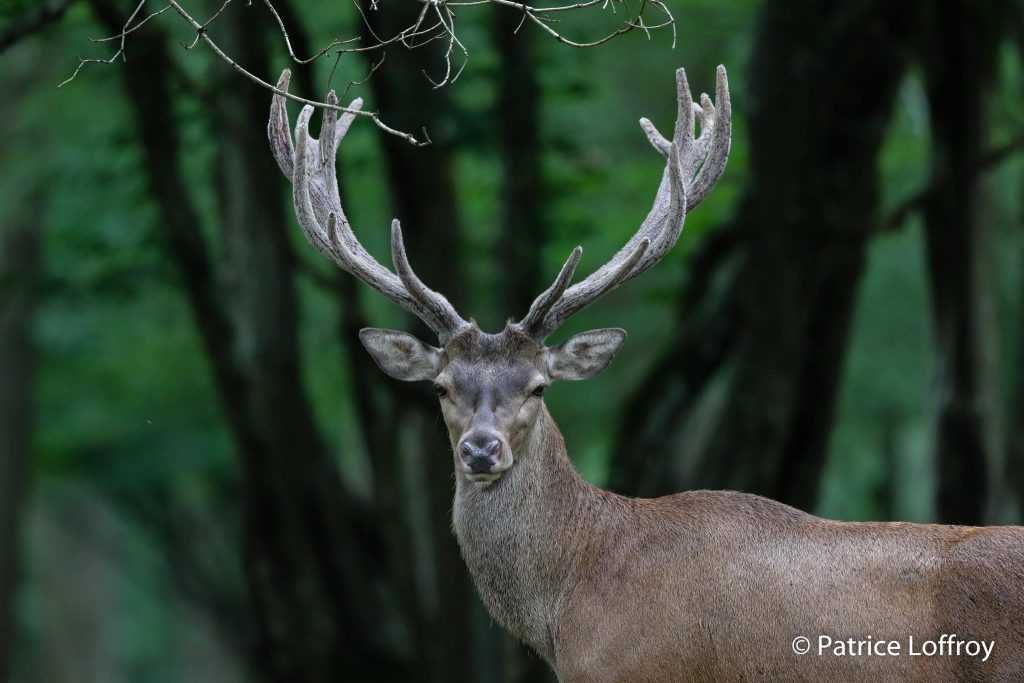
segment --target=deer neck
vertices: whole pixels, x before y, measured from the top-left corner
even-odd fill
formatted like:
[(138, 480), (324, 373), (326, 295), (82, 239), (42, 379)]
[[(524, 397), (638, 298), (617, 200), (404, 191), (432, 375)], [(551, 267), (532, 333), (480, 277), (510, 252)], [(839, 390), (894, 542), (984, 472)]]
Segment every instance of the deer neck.
[(467, 480), (458, 472), (453, 514), (454, 528), (466, 563), (484, 603), (493, 618), (552, 662), (551, 625), (557, 615), (562, 598), (574, 583), (574, 569), (581, 553), (592, 546), (592, 534), (603, 508), (603, 493), (582, 479), (569, 460), (561, 433), (545, 407), (519, 452), (514, 452), (515, 464), (501, 479), (485, 489)]

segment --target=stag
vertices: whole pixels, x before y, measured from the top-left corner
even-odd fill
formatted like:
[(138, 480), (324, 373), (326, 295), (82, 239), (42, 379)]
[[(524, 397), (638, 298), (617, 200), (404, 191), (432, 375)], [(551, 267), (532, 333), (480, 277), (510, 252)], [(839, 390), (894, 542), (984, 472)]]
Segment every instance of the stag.
[[(551, 285), (538, 296), (522, 319), (490, 334), (462, 317), (445, 297), (422, 282), (410, 266), (398, 220), (391, 225), (392, 273), (359, 243), (343, 211), (335, 173), (336, 151), (354, 116), (327, 108), (318, 141), (308, 133), (313, 108), (303, 108), (292, 136), (284, 96), (274, 96), (268, 130), (274, 156), (292, 186), (297, 219), (309, 242), (342, 268), (422, 320), (439, 337), (437, 347), (401, 331), (367, 328), (360, 332), (360, 340), (383, 372), (399, 380), (433, 383), (451, 442), (455, 473), (453, 525), (467, 567), (491, 616), (542, 656), (564, 682), (639, 682), (785, 680), (1020, 680), (1024, 673), (1024, 528), (980, 528), (899, 523), (846, 523), (819, 518), (763, 497), (730, 491), (692, 491), (654, 499), (629, 498), (594, 487), (577, 473), (542, 395), (551, 381), (589, 379), (608, 365), (627, 336), (621, 328), (580, 333), (553, 347), (544, 343), (571, 315), (656, 264), (678, 241), (686, 214), (704, 199), (724, 171), (730, 146), (731, 112), (725, 68), (718, 67), (715, 100), (692, 101), (684, 70), (676, 71), (678, 109), (673, 136), (668, 140), (645, 118), (640, 125), (666, 164), (651, 210), (631, 239), (606, 263), (577, 284), (571, 284), (582, 250), (575, 247)], [(285, 71), (277, 87), (287, 92), (290, 74)], [(942, 653), (926, 644), (947, 643)]]

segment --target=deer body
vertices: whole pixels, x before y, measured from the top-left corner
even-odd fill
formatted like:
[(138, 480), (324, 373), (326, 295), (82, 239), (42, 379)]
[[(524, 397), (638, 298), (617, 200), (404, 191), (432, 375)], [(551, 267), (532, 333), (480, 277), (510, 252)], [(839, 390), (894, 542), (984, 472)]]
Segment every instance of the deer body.
[[(821, 519), (767, 499), (735, 492), (695, 491), (654, 499), (632, 499), (601, 490), (585, 482), (574, 470), (554, 421), (545, 410), (512, 471), (484, 490), (457, 474), (453, 523), (467, 565), (491, 617), (543, 656), (564, 682), (640, 682), (779, 680), (1020, 680), (1024, 666), (1024, 529), (1012, 527), (975, 528), (895, 523), (844, 523)], [(989, 657), (924, 656), (921, 644), (946, 634), (994, 642)], [(838, 640), (892, 640), (900, 644), (900, 655), (817, 655), (820, 635)], [(792, 639), (802, 635), (811, 639), (811, 652), (800, 657), (792, 652)], [(919, 654), (909, 651), (911, 637)]]
[[(311, 106), (300, 113), (293, 138), (283, 96), (274, 96), (268, 132), (275, 159), (293, 185), (296, 215), (308, 240), (340, 266), (421, 319), (438, 335), (438, 348), (400, 331), (366, 328), (359, 337), (380, 368), (395, 379), (433, 383), (451, 440), (456, 477), (453, 526), (479, 594), (493, 618), (537, 651), (566, 683), (674, 683), (679, 681), (1024, 680), (1024, 528), (844, 523), (821, 519), (760, 497), (733, 492), (694, 491), (656, 499), (631, 499), (598, 489), (577, 475), (541, 394), (553, 380), (586, 380), (607, 366), (626, 337), (622, 329), (584, 331), (555, 347), (544, 342), (573, 313), (656, 264), (677, 243), (687, 211), (701, 202), (724, 171), (730, 143), (730, 106), (725, 71), (719, 66), (715, 101), (692, 102), (684, 71), (677, 71), (677, 120), (671, 141), (642, 118), (641, 127), (667, 163), (651, 209), (635, 234), (605, 265), (570, 287), (582, 251), (578, 246), (522, 319), (491, 335), (461, 317), (449, 301), (419, 280), (408, 261), (399, 223), (391, 224), (392, 272), (361, 247), (342, 209), (335, 174), (335, 153), (361, 102), (357, 101), (339, 119), (337, 109), (326, 110), (319, 141), (309, 134)], [(944, 636), (992, 643), (984, 659), (967, 653), (926, 655), (926, 644)], [(821, 638), (850, 642), (849, 649), (821, 651)], [(895, 642), (902, 652), (879, 654), (878, 641)], [(797, 636), (809, 638), (807, 654), (793, 653)], [(287, 91), (289, 74), (283, 73), (277, 90)]]

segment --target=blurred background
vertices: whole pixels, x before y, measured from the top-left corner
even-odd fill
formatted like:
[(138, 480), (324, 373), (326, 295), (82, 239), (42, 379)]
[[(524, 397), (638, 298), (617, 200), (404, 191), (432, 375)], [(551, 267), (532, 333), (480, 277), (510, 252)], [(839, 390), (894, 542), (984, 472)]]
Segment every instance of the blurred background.
[[(429, 132), (433, 145), (417, 148), (360, 118), (342, 145), (339, 174), (346, 210), (365, 246), (386, 263), (389, 220), (399, 216), (419, 275), (489, 330), (524, 312), (576, 243), (586, 247), (581, 274), (601, 265), (636, 229), (650, 205), (663, 165), (636, 125), (644, 115), (669, 132), (675, 115), (673, 69), (685, 65), (695, 93), (713, 90), (716, 64), (729, 67), (734, 116), (732, 156), (718, 188), (688, 217), (680, 244), (656, 269), (573, 318), (552, 342), (589, 327), (624, 326), (631, 336), (612, 368), (587, 384), (553, 386), (547, 400), (586, 479), (625, 494), (648, 496), (701, 487), (742, 489), (833, 518), (1020, 524), (1024, 485), (1024, 205), (1024, 4), (1008, 0), (789, 2), (672, 0), (678, 35), (635, 31), (592, 50), (567, 48), (499, 6), (459, 14), (470, 62), (456, 82), (435, 90), (441, 41), (412, 52), (393, 48), (371, 79), (351, 89), (398, 129)], [(0, 678), (23, 683), (305, 681), (550, 681), (542, 662), (509, 640), (481, 609), (450, 530), (452, 466), (440, 414), (428, 389), (393, 382), (375, 369), (355, 337), (365, 323), (425, 332), (384, 299), (335, 269), (305, 243), (293, 220), (289, 186), (272, 160), (264, 133), (271, 96), (216, 59), (170, 11), (129, 36), (126, 61), (89, 67), (60, 89), (83, 55), (110, 56), (92, 38), (118, 33), (135, 4), (119, 0), (0, 1), (0, 179)], [(408, 24), (416, 2), (277, 2), (297, 54), (308, 55), (334, 38), (367, 32), (356, 5), (382, 34)], [(243, 65), (269, 81), (290, 63), (280, 32), (263, 2), (228, 6), (209, 31)], [(336, 60), (294, 67), (293, 93), (321, 98)], [(599, 9), (565, 17), (561, 31), (590, 38), (622, 21)], [(334, 85), (361, 79), (380, 54), (348, 54), (337, 62)], [(192, 2), (207, 17), (223, 3)]]

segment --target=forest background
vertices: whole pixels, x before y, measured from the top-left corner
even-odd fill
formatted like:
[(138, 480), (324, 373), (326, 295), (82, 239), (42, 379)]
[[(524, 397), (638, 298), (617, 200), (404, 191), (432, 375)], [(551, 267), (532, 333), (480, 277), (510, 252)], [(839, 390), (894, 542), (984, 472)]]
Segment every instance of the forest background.
[[(387, 263), (387, 225), (398, 216), (418, 274), (488, 330), (523, 312), (577, 243), (585, 246), (581, 274), (600, 265), (633, 233), (650, 204), (663, 163), (635, 124), (644, 115), (667, 130), (674, 116), (673, 70), (684, 65), (695, 93), (713, 90), (716, 64), (728, 66), (735, 124), (730, 164), (714, 193), (688, 216), (681, 243), (657, 268), (575, 317), (558, 338), (592, 327), (625, 326), (631, 336), (611, 369), (585, 385), (557, 384), (546, 396), (577, 466), (588, 480), (622, 493), (650, 496), (691, 488), (732, 488), (758, 493), (831, 518), (1021, 524), (1024, 495), (1024, 68), (1024, 4), (1014, 1), (671, 1), (677, 32), (634, 30), (594, 49), (566, 46), (504, 6), (460, 7), (460, 38), (471, 55), (458, 79), (442, 87), (444, 40), (410, 51), (394, 45), (367, 81), (381, 51), (294, 65), (266, 3), (229, 3), (208, 32), (249, 70), (270, 82), (291, 64), (294, 93), (319, 99), (329, 83), (365, 100), (389, 125), (433, 140), (420, 148), (359, 118), (341, 147), (339, 174), (346, 210), (363, 244)], [(0, 1), (0, 607), (0, 680), (35, 682), (427, 681), (520, 683), (550, 680), (544, 666), (489, 621), (473, 590), (450, 530), (452, 470), (447, 440), (430, 388), (397, 384), (375, 369), (355, 337), (364, 324), (423, 330), (309, 248), (294, 222), (289, 186), (272, 160), (265, 134), (270, 96), (213, 55), (173, 13), (161, 14), (129, 37), (124, 60), (89, 65), (68, 83), (81, 55), (108, 58), (117, 46), (89, 41), (120, 32), (135, 3), (116, 0)], [(275, 2), (297, 55), (309, 55), (338, 36), (390, 35), (408, 24), (419, 2)], [(615, 2), (567, 15), (558, 30), (590, 38), (621, 25), (632, 4)], [(195, 2), (197, 15), (212, 16), (223, 3)]]

